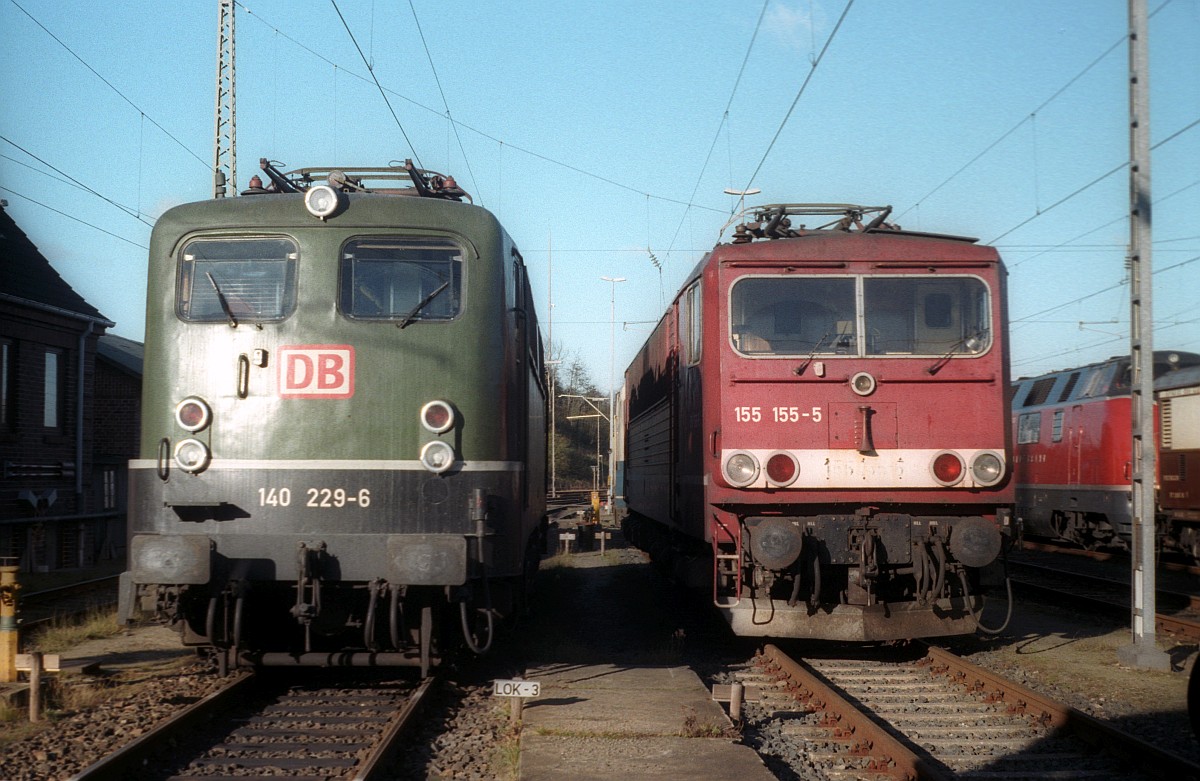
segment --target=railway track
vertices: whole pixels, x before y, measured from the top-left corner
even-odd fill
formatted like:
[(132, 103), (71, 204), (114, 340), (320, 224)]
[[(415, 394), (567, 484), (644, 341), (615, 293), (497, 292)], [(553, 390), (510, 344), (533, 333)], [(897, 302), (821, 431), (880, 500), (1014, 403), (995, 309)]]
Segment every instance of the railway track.
[(427, 678), (418, 683), (401, 680), (343, 680), (326, 686), (322, 680), (284, 684), (247, 672), (232, 677), (229, 684), (126, 746), (73, 776), (71, 781), (190, 781), (256, 778), (352, 779), (362, 781), (385, 778), (390, 760), (403, 745), (403, 737), (413, 725), (435, 678)]
[(47, 589), (22, 593), (20, 597), (20, 622), (22, 631), (45, 625), (60, 617), (85, 614), (90, 611), (115, 607), (118, 593), (118, 576), (111, 575)]
[[(1047, 566), (1010, 560), (1008, 565), (1015, 587), (1022, 592), (1052, 600), (1056, 605), (1069, 604), (1121, 618), (1129, 616), (1131, 595), (1129, 583), (1072, 571), (1067, 571)], [(1170, 633), (1190, 642), (1200, 642), (1200, 596), (1162, 590), (1157, 590), (1155, 595), (1156, 605), (1156, 630)]]
[(952, 779), (1077, 779), (1200, 778), (1200, 767), (1137, 739), (1106, 724), (991, 673), (939, 648), (926, 648), (926, 654), (906, 657), (880, 654), (851, 658), (790, 658), (776, 646), (768, 645), (754, 665), (739, 676), (758, 706), (785, 723), (784, 733), (794, 739), (817, 770), (838, 781), (890, 778), (929, 781)]

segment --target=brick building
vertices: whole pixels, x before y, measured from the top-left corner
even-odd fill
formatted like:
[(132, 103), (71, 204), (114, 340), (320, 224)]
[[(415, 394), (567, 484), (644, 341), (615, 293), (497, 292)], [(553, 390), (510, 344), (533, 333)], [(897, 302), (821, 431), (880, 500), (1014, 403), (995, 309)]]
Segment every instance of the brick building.
[(114, 460), (107, 430), (104, 443), (97, 442), (97, 380), (107, 369), (98, 368), (97, 349), (105, 330), (114, 325), (66, 283), (0, 204), (0, 468), (0, 556), (16, 559), (27, 572), (88, 566), (123, 546), (123, 536), (116, 539), (120, 502), (116, 497), (124, 469), (112, 475), (111, 493), (106, 490), (103, 466)]

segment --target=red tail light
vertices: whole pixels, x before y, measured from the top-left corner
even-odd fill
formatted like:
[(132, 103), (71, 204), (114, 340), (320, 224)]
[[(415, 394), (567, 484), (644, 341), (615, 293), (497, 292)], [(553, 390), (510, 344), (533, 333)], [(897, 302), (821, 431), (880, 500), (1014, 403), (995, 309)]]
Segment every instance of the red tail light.
[(797, 462), (790, 454), (783, 452), (773, 454), (768, 458), (766, 466), (767, 477), (771, 483), (781, 486), (789, 485), (796, 479), (799, 470)]
[(945, 486), (955, 485), (962, 480), (965, 470), (965, 465), (961, 457), (956, 453), (949, 451), (943, 451), (935, 456), (931, 464), (931, 470), (935, 480)]
[(421, 421), (425, 428), (436, 434), (440, 434), (450, 429), (454, 422), (454, 411), (446, 401), (434, 400), (424, 405), (420, 412)]
[(190, 432), (196, 432), (205, 428), (211, 420), (212, 414), (208, 404), (198, 397), (192, 396), (184, 399), (178, 403), (175, 413), (177, 422), (181, 427)]

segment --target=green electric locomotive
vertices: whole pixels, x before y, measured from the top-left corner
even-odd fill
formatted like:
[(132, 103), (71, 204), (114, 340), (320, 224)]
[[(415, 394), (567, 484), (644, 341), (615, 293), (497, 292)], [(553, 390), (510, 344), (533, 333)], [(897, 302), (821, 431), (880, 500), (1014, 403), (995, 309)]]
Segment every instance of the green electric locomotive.
[(147, 611), (177, 628), (185, 644), (213, 649), (221, 665), (396, 665), (429, 668), (458, 635), (477, 653), (490, 647), (497, 620), (520, 607), (539, 560), (545, 534), (545, 357), (523, 258), (493, 214), (467, 202), (452, 180), (411, 167), (350, 170), (306, 169), (285, 173), (263, 160), (268, 187), (256, 178), (241, 196), (182, 205), (166, 212), (154, 227), (150, 252), (140, 458), (130, 462), (129, 565), (121, 580), (121, 620)]

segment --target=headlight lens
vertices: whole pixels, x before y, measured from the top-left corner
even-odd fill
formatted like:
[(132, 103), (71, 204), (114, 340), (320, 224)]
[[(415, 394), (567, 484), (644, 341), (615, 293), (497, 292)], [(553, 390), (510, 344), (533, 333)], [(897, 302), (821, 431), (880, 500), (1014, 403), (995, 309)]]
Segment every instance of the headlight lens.
[(455, 418), (452, 407), (447, 402), (440, 400), (436, 400), (426, 403), (422, 408), (420, 414), (422, 425), (432, 433), (439, 434), (446, 432), (453, 426)]
[(943, 451), (935, 455), (931, 463), (931, 471), (934, 478), (938, 483), (944, 486), (951, 486), (961, 482), (965, 472), (965, 465), (961, 456), (952, 451)]
[(189, 432), (197, 432), (207, 427), (211, 421), (212, 415), (211, 410), (205, 401), (192, 395), (180, 401), (176, 408), (175, 415), (178, 425)]
[(304, 199), (306, 208), (313, 216), (323, 220), (328, 218), (336, 212), (340, 204), (339, 194), (331, 187), (327, 185), (314, 185), (307, 190)]
[(428, 470), (435, 473), (442, 473), (449, 469), (454, 463), (454, 450), (448, 443), (438, 440), (427, 443), (421, 450), (420, 459), (423, 466)]
[(850, 381), (850, 386), (853, 392), (861, 396), (868, 396), (874, 392), (877, 384), (875, 378), (867, 372), (859, 372), (852, 377)]
[(971, 464), (972, 475), (977, 484), (985, 486), (993, 485), (1000, 481), (1004, 472), (1003, 462), (997, 454), (990, 452), (981, 452), (974, 457)]
[(725, 466), (725, 473), (727, 478), (732, 485), (739, 487), (748, 485), (756, 480), (759, 473), (759, 464), (753, 455), (745, 452), (739, 452), (731, 455), (727, 460)]
[(194, 438), (190, 438), (181, 441), (175, 446), (174, 457), (179, 467), (186, 472), (195, 474), (202, 471), (208, 466), (211, 459), (211, 453), (205, 444)]

